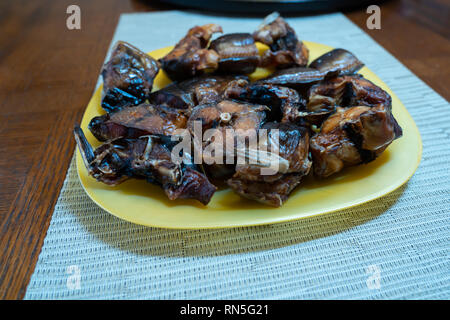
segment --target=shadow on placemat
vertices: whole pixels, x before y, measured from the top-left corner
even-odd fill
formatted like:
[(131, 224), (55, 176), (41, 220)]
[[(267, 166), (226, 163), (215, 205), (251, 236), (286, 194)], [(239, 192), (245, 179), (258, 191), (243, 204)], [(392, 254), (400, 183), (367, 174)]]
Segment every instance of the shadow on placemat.
[[(136, 225), (118, 218), (97, 207), (92, 209), (94, 214), (85, 215), (87, 213), (74, 203), (71, 204), (70, 210), (88, 232), (100, 240), (115, 248), (139, 255), (155, 255), (171, 257), (206, 256), (215, 256), (253, 252), (274, 249), (330, 236), (337, 234), (366, 223), (384, 213), (396, 202), (405, 189), (406, 185), (383, 197), (357, 207), (289, 222), (250, 227), (191, 230), (181, 230), (154, 228)], [(83, 201), (92, 202), (81, 189), (84, 195)]]

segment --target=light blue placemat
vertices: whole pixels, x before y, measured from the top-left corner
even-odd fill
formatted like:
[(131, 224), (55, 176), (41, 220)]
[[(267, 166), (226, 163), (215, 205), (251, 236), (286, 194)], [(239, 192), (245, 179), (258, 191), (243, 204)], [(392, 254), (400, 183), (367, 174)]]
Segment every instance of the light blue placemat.
[[(26, 299), (120, 298), (133, 299), (241, 299), (364, 299), (369, 298), (450, 299), (449, 246), (450, 218), (450, 105), (340, 13), (320, 16), (287, 19), (301, 38), (351, 50), (386, 82), (403, 102), (419, 126), (424, 146), (423, 158), (419, 169), (407, 185), (380, 199), (352, 209), (293, 222), (266, 226), (215, 230), (181, 231), (142, 227), (120, 220), (98, 208), (85, 194), (78, 180), (74, 163), (70, 167), (63, 187), (35, 270), (26, 293)], [(260, 23), (261, 19), (220, 17), (172, 11), (159, 13), (121, 15), (113, 42), (119, 39), (126, 40), (146, 51), (175, 44), (192, 25), (214, 22), (223, 26), (225, 32), (251, 32)]]

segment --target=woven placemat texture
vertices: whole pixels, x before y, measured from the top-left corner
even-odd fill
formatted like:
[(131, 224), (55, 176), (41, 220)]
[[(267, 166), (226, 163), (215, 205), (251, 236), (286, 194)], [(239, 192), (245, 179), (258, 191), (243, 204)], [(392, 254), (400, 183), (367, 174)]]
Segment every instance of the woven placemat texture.
[[(212, 230), (169, 230), (139, 226), (121, 220), (100, 209), (87, 197), (80, 184), (72, 161), (52, 218), (40, 256), (26, 293), (26, 299), (302, 299), (450, 299), (449, 247), (450, 215), (450, 105), (362, 31), (341, 14), (287, 19), (301, 38), (351, 50), (386, 82), (403, 102), (417, 123), (422, 136), (424, 149), (422, 161), (416, 173), (406, 185), (382, 198), (352, 209), (292, 222), (265, 226)], [(186, 12), (170, 11), (161, 13), (127, 14), (121, 16), (113, 42), (119, 39), (126, 40), (147, 51), (175, 44), (192, 25), (214, 22), (223, 26), (225, 32), (252, 32), (261, 19), (212, 16)]]

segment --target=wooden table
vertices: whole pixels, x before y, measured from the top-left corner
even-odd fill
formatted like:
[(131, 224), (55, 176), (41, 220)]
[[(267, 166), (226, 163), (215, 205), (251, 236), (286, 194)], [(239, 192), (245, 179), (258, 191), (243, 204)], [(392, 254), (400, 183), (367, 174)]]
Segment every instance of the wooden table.
[[(0, 132), (1, 136), (0, 153), (0, 297), (4, 299), (18, 299), (23, 297), (34, 268), (75, 146), (72, 131), (74, 124), (79, 122), (93, 90), (110, 41), (121, 13), (175, 9), (174, 7), (137, 0), (76, 0), (82, 11), (81, 30), (69, 31), (66, 27), (66, 8), (74, 1), (56, 0), (27, 1), (23, 0), (3, 0), (0, 4)], [(381, 30), (367, 30), (365, 8), (345, 14), (355, 23), (369, 34), (430, 86), (447, 99), (450, 99), (450, 43), (449, 6), (447, 0), (406, 0), (385, 2), (381, 6)]]

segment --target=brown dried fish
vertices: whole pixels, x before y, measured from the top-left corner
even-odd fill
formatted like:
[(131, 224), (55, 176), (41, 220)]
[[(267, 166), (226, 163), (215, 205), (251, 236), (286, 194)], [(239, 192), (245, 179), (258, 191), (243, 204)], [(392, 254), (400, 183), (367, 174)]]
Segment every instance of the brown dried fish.
[(336, 113), (331, 116), (323, 123), (319, 133), (318, 133), (311, 138), (310, 145), (311, 154), (313, 158), (314, 168), (314, 173), (320, 177), (327, 177), (342, 170), (345, 167), (352, 166), (372, 161), (378, 157), (393, 141), (402, 135), (402, 130), (390, 111), (385, 105), (381, 104), (373, 107), (363, 106), (359, 106), (348, 108), (338, 108)]
[(196, 26), (190, 29), (185, 37), (183, 38), (176, 44), (175, 48), (164, 57), (159, 60), (163, 69), (172, 80), (181, 80), (193, 77), (201, 74), (207, 70), (214, 70), (218, 68), (219, 56), (214, 50), (206, 49), (213, 33), (222, 32), (222, 28), (216, 24), (207, 24), (202, 26)]
[(266, 17), (258, 30), (254, 32), (253, 36), (256, 41), (259, 41), (269, 46), (269, 50), (265, 51), (261, 59), (261, 65), (265, 67), (272, 66), (282, 69), (283, 68), (298, 66), (307, 66), (309, 55), (309, 51), (305, 45), (298, 38), (293, 28), (276, 12), (274, 12)]
[(247, 74), (254, 72), (259, 63), (259, 59), (258, 50), (255, 44), (255, 42), (251, 34), (247, 33), (234, 33), (230, 34), (227, 34), (220, 37), (211, 42), (209, 48), (217, 52), (220, 58), (218, 71), (224, 73)]
[[(231, 179), (227, 181), (228, 185), (237, 193), (242, 196), (275, 207), (280, 207), (287, 199), (289, 195), (300, 183), (302, 178), (309, 173), (311, 166), (311, 161), (308, 156), (309, 152), (309, 134), (307, 129), (291, 123), (276, 123), (272, 122), (264, 125), (262, 128), (268, 130), (268, 134), (267, 139), (259, 141), (259, 149), (264, 144), (265, 150), (276, 150), (279, 157), (288, 163), (288, 167), (270, 175), (265, 175), (261, 174), (261, 165), (247, 164), (236, 165), (236, 172)], [(277, 134), (278, 139), (274, 139), (273, 134)]]
[(244, 76), (206, 75), (201, 76), (179, 82), (173, 83), (162, 89), (152, 93), (149, 98), (150, 102), (157, 105), (165, 105), (173, 108), (185, 110), (185, 114), (190, 114), (192, 108), (200, 104), (215, 102), (222, 100), (230, 92), (237, 88), (238, 88), (248, 85), (248, 78)]
[(126, 108), (114, 113), (95, 117), (91, 120), (88, 127), (94, 136), (101, 141), (105, 141), (120, 138), (137, 138), (144, 135), (157, 134), (170, 136), (174, 133), (176, 129), (186, 128), (187, 118), (180, 110), (164, 106), (158, 106), (146, 104), (142, 104), (138, 106)]
[(94, 150), (86, 139), (83, 132), (79, 127), (75, 127), (74, 134), (85, 165), (90, 175), (99, 181), (109, 185), (117, 185), (130, 178), (144, 179), (151, 183), (161, 186), (170, 200), (181, 199), (195, 199), (206, 205), (210, 200), (216, 190), (215, 186), (210, 183), (205, 175), (196, 170), (194, 166), (188, 166), (183, 163), (174, 163), (171, 159), (171, 139), (163, 136), (146, 136), (135, 139), (125, 139), (121, 138), (106, 142)]
[(120, 40), (115, 46), (113, 50), (109, 61), (105, 63), (101, 72), (103, 79), (103, 93), (101, 105), (108, 112), (113, 112), (128, 106), (138, 105), (146, 100), (152, 89), (153, 81), (159, 70), (157, 62), (151, 57), (130, 44)]
[(346, 107), (357, 106), (373, 106), (379, 104), (384, 104), (389, 110), (391, 107), (391, 98), (388, 93), (362, 76), (360, 75), (351, 75), (349, 76), (342, 76), (329, 79), (314, 85), (309, 89), (308, 96), (307, 110), (317, 112), (333, 110), (336, 106)]
[(309, 66), (311, 68), (316, 69), (324, 73), (328, 76), (350, 75), (353, 74), (362, 68), (364, 65), (357, 57), (350, 52), (344, 49), (338, 48), (339, 49), (334, 49), (328, 52), (314, 60)]

